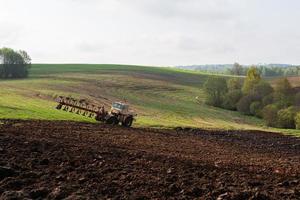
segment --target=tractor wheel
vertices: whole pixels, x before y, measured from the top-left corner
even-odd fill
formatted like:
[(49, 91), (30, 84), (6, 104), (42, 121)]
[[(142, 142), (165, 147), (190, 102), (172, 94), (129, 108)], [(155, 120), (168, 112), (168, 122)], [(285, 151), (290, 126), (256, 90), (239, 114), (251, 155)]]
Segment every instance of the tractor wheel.
[(112, 116), (110, 117), (106, 120), (106, 122), (107, 124), (116, 125), (120, 122), (118, 121), (117, 117), (113, 116)]
[(122, 121), (122, 125), (126, 127), (131, 127), (133, 120), (133, 118), (131, 117), (127, 117), (124, 121), (123, 123)]
[(97, 114), (96, 113), (95, 120), (98, 121), (104, 122), (105, 121), (105, 117), (103, 115)]

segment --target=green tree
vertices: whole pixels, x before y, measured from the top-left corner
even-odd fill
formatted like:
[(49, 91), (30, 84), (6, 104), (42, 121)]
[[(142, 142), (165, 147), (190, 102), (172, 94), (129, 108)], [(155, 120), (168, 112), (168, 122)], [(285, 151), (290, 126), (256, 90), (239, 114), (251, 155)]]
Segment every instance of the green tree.
[(263, 106), (265, 106), (273, 103), (274, 101), (273, 93), (272, 93), (268, 95), (264, 97), (263, 96), (262, 102)]
[(226, 94), (224, 99), (223, 106), (225, 109), (234, 110), (238, 109), (237, 108), (237, 104), (242, 97), (243, 95), (240, 89), (235, 89), (237, 90), (231, 90)]
[(253, 115), (261, 118), (262, 116), (262, 115), (261, 111), (263, 106), (261, 102), (257, 101), (255, 101), (251, 103), (250, 108), (250, 113)]
[(244, 82), (242, 90), (244, 94), (249, 94), (254, 87), (254, 86), (260, 82), (261, 78), (261, 77), (256, 67), (252, 66), (247, 72), (247, 76)]
[(245, 95), (247, 96), (244, 96), (238, 101), (237, 106), (237, 110), (242, 113), (247, 115), (251, 115), (250, 108), (251, 103), (255, 101), (254, 97), (250, 95)]
[(14, 51), (13, 49), (7, 48), (4, 48), (0, 49), (0, 78), (23, 78), (28, 76), (28, 68), (29, 70), (31, 64), (31, 60), (28, 54), (24, 51)]
[(227, 81), (227, 86), (229, 91), (236, 90), (240, 90), (242, 87), (242, 80), (239, 78), (232, 78)]
[(262, 115), (265, 122), (267, 126), (269, 126), (276, 127), (277, 125), (278, 118), (278, 114), (277, 114), (279, 110), (277, 106), (278, 105), (272, 104), (268, 104), (270, 105), (265, 106), (262, 111), (263, 114)]
[(280, 93), (285, 95), (289, 95), (291, 94), (293, 90), (291, 85), (287, 78), (286, 77), (281, 79), (277, 82), (275, 89), (275, 92)]
[(296, 128), (295, 118), (297, 113), (297, 108), (293, 106), (290, 106), (290, 107), (283, 109), (279, 110), (278, 113), (278, 127), (283, 128), (289, 128), (293, 129)]
[(256, 84), (255, 84), (250, 92), (253, 96), (254, 96), (259, 100), (261, 100), (266, 96), (270, 95), (273, 91), (273, 89), (271, 85), (267, 82), (260, 80), (262, 81), (260, 81)]
[(223, 102), (224, 96), (227, 92), (227, 88), (226, 79), (222, 77), (214, 76), (212, 76), (208, 78), (204, 85), (204, 89), (207, 95), (206, 99), (206, 103), (210, 105), (219, 107), (221, 106)]
[(276, 103), (281, 108), (285, 108), (291, 106), (293, 103), (293, 89), (287, 78), (281, 78), (277, 83), (275, 88), (274, 99)]

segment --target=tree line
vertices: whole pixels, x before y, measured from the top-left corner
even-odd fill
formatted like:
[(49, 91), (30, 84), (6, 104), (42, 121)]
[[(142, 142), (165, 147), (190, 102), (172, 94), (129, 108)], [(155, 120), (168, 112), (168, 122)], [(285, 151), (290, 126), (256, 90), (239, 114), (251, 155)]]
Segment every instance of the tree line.
[[(261, 66), (257, 66), (256, 68), (262, 77), (270, 77), (289, 76), (300, 76), (300, 66), (281, 66), (263, 65)], [(246, 76), (248, 71), (250, 67), (247, 66), (243, 66), (238, 63), (234, 63), (233, 67), (229, 69), (228, 68), (225, 74), (235, 75), (242, 76)]]
[(251, 115), (263, 119), (268, 126), (281, 128), (300, 129), (300, 90), (292, 87), (287, 78), (283, 78), (279, 80), (274, 88), (267, 82), (262, 79), (260, 72), (256, 67), (253, 66), (248, 69), (246, 79), (238, 78), (227, 79), (220, 76), (212, 76), (208, 78), (204, 85), (204, 88), (207, 94), (206, 103), (213, 106), (236, 111), (246, 115)]
[(31, 65), (31, 59), (27, 52), (22, 50), (16, 51), (10, 48), (1, 48), (0, 51), (0, 78), (4, 79), (15, 78), (24, 78), (28, 76), (28, 71)]

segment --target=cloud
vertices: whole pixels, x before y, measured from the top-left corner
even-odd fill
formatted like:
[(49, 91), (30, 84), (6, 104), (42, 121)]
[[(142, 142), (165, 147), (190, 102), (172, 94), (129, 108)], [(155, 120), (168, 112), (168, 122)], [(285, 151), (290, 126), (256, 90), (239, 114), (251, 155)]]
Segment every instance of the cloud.
[(0, 22), (1, 31), (0, 32), (0, 46), (7, 46), (11, 45), (16, 44), (21, 36), (22, 29), (23, 28), (16, 25), (3, 22)]
[(77, 45), (77, 49), (81, 52), (86, 53), (98, 53), (104, 51), (109, 48), (109, 47), (107, 43), (93, 42), (82, 42)]
[(238, 61), (242, 63), (273, 62), (283, 61), (300, 63), (298, 53), (300, 47), (299, 43), (300, 29), (298, 25), (300, 1), (293, 0), (288, 2), (277, 0), (150, 0), (31, 0), (26, 1), (12, 0), (0, 0), (0, 45), (28, 51), (35, 62), (63, 62), (120, 63), (154, 65), (171, 65), (205, 63), (231, 63)]
[(227, 0), (220, 1), (216, 0), (164, 0), (163, 1), (159, 0), (133, 0), (128, 4), (131, 6), (137, 11), (144, 12), (148, 13), (150, 15), (170, 19), (184, 19), (202, 21), (220, 21), (229, 20), (236, 16), (237, 12), (231, 5), (231, 1)]

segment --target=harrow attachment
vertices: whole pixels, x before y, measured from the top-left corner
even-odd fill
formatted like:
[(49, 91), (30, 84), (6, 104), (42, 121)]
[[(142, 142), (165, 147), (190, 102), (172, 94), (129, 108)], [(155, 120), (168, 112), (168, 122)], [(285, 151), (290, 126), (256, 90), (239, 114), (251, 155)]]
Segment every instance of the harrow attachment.
[(57, 110), (62, 110), (67, 112), (76, 113), (76, 114), (92, 118), (94, 118), (99, 121), (104, 121), (105, 119), (105, 117), (108, 113), (105, 111), (104, 106), (99, 106), (89, 103), (87, 100), (83, 99), (78, 100), (71, 97), (67, 97), (59, 96), (57, 100), (58, 104), (56, 107)]

